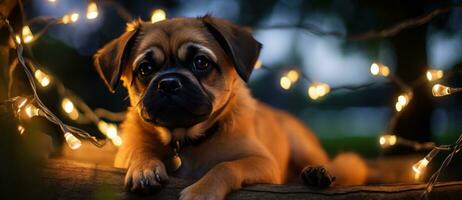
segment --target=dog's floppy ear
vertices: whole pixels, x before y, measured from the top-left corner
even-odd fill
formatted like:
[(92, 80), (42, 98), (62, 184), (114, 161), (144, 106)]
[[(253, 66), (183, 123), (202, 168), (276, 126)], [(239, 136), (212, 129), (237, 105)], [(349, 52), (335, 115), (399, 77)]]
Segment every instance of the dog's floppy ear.
[(262, 44), (256, 41), (253, 37), (250, 32), (231, 23), (224, 20), (215, 19), (208, 15), (200, 18), (209, 32), (210, 32), (227, 54), (233, 61), (237, 72), (242, 79), (247, 82), (250, 77), (251, 73), (258, 58)]
[(127, 31), (118, 38), (114, 40), (107, 44), (94, 55), (94, 63), (97, 71), (100, 76), (110, 91), (114, 93), (117, 85), (120, 79), (127, 61), (128, 61), (130, 54), (131, 49), (132, 49), (139, 31), (140, 22), (133, 22), (138, 24), (137, 25), (129, 24), (127, 26)]

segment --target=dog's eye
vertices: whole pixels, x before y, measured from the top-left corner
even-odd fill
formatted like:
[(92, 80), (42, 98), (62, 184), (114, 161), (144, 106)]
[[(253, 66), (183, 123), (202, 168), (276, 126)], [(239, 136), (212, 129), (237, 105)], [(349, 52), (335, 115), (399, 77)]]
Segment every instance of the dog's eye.
[(210, 61), (206, 56), (200, 55), (194, 58), (193, 62), (195, 69), (200, 70), (206, 70), (211, 64), (210, 65)]
[(138, 68), (138, 73), (141, 77), (145, 77), (149, 76), (154, 72), (154, 68), (151, 64), (147, 62), (144, 62), (140, 64)]

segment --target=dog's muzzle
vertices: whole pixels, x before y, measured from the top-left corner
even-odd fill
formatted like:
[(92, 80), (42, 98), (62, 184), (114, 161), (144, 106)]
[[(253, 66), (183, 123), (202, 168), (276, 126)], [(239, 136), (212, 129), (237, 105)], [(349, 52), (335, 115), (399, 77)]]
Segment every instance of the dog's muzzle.
[(201, 86), (181, 73), (168, 73), (154, 78), (146, 89), (146, 93), (142, 101), (142, 107), (141, 114), (144, 120), (162, 126), (170, 128), (186, 128), (194, 125), (207, 119), (212, 110), (212, 105), (211, 100)]

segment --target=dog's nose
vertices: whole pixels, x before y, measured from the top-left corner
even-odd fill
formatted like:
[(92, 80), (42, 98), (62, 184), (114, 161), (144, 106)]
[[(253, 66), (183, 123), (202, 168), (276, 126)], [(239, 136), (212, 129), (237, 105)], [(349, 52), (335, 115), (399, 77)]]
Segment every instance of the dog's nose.
[(182, 88), (182, 84), (179, 78), (171, 77), (161, 79), (158, 83), (158, 89), (163, 92), (171, 94), (176, 92)]

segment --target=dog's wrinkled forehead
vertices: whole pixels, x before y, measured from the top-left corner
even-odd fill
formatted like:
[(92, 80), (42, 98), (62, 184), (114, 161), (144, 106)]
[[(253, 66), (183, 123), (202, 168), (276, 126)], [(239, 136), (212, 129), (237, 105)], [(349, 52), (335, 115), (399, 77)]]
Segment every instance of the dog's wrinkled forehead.
[(177, 19), (167, 20), (151, 24), (151, 23), (140, 26), (140, 32), (137, 41), (137, 45), (134, 46), (132, 57), (134, 64), (145, 56), (152, 56), (156, 62), (173, 60), (177, 58), (181, 60), (186, 58), (190, 53), (201, 53), (206, 55), (215, 62), (217, 62), (225, 56), (223, 51), (217, 42), (204, 26), (200, 20), (187, 18), (179, 18)]

